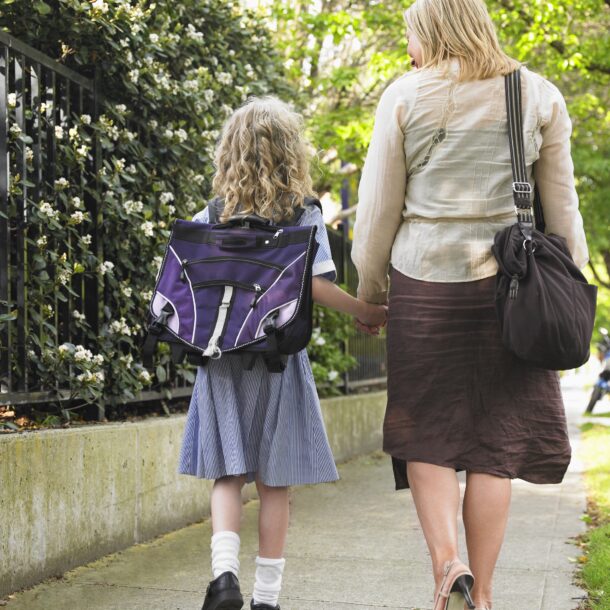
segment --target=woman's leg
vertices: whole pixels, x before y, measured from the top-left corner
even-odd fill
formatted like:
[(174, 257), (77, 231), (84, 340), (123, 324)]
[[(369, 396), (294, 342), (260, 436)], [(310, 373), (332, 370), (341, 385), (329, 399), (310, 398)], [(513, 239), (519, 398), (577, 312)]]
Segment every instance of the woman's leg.
[(454, 469), (426, 463), (409, 461), (407, 465), (407, 471), (409, 483), (417, 512), (432, 559), (435, 582), (438, 589), (442, 578), (443, 564), (458, 557), (457, 521), (460, 499), (460, 492), (458, 480)]
[(493, 573), (503, 540), (509, 512), (511, 493), (511, 479), (480, 473), (467, 473), (467, 481), (463, 507), (463, 514), (470, 567), (475, 579), (472, 595), (477, 606), (491, 608), (492, 600), (492, 585)]
[(253, 600), (255, 604), (263, 604), (276, 609), (280, 593), (285, 562), (283, 555), (289, 520), (289, 492), (288, 487), (269, 487), (257, 479), (256, 483), (260, 501), (259, 524), (259, 554), (256, 558), (256, 567)]

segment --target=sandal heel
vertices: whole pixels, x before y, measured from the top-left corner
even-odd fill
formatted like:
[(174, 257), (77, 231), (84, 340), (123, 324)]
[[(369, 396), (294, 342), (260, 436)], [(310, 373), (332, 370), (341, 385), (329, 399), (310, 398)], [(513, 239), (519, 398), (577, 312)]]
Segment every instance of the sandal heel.
[(475, 610), (475, 605), (471, 596), (471, 589), (474, 583), (474, 579), (469, 574), (465, 574), (458, 577), (455, 581), (452, 587), (452, 592), (461, 592), (467, 605), (470, 610)]

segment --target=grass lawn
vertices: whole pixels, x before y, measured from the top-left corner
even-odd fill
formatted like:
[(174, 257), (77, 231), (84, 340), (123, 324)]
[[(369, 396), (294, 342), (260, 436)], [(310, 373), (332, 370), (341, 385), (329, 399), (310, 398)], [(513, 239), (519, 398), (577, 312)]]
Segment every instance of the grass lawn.
[(610, 610), (610, 427), (593, 423), (586, 423), (581, 427), (582, 433), (583, 460), (586, 466), (586, 473), (585, 477), (588, 490), (588, 510), (591, 524), (591, 528), (583, 538), (583, 544), (587, 558), (582, 566), (581, 577), (590, 597), (590, 610)]

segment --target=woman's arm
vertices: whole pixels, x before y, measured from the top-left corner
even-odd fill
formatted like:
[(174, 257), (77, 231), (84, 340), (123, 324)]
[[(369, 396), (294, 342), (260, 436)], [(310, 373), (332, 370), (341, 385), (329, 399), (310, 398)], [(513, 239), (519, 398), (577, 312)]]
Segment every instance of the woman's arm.
[(376, 327), (385, 324), (387, 308), (382, 305), (374, 305), (355, 298), (347, 293), (332, 282), (322, 277), (314, 276), (312, 282), (313, 299), (319, 304), (353, 316), (359, 321), (368, 326)]
[(589, 257), (582, 217), (579, 211), (579, 201), (575, 187), (573, 162), (571, 155), (570, 138), (572, 127), (563, 96), (555, 86), (545, 81), (541, 92), (552, 98), (552, 111), (548, 122), (541, 128), (542, 142), (538, 158), (534, 165), (534, 177), (542, 201), (547, 233), (554, 233), (565, 238), (575, 263), (581, 269), (587, 264)]
[(351, 256), (359, 275), (358, 297), (370, 302), (387, 303), (388, 279), (387, 275), (392, 245), (401, 222), (405, 199), (407, 174), (402, 125), (404, 121), (405, 108), (400, 98), (400, 89), (395, 82), (382, 95), (376, 114), (373, 134), (363, 169), (358, 192), (358, 204), (353, 235), (353, 243)]

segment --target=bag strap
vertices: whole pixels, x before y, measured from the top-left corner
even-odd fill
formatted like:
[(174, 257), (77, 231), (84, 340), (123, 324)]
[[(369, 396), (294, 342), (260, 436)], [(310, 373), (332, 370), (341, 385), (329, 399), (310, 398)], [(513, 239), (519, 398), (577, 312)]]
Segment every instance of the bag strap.
[(518, 69), (505, 76), (505, 90), (511, 160), (513, 179), (513, 197), (517, 212), (518, 222), (525, 239), (531, 239), (535, 220), (535, 228), (542, 232), (546, 230), (542, 204), (537, 186), (534, 187), (534, 201), (532, 206), (531, 198), (532, 188), (527, 178), (523, 138), (521, 95), (521, 77), (520, 70)]

